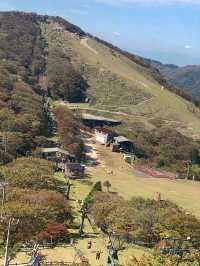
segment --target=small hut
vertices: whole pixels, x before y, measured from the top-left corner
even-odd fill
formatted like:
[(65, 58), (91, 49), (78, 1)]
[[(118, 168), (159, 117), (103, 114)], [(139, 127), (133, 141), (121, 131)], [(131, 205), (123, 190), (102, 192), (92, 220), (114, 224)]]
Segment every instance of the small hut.
[(134, 145), (132, 141), (127, 138), (123, 136), (117, 136), (119, 137), (114, 137), (114, 142), (112, 147), (112, 151), (116, 152), (133, 153), (134, 151)]
[(39, 157), (40, 156), (43, 158), (53, 162), (55, 164), (55, 168), (58, 170), (64, 170), (66, 161), (67, 162), (74, 162), (76, 158), (75, 157), (73, 154), (71, 154), (67, 151), (63, 149), (57, 147), (54, 147), (50, 148), (44, 148), (40, 149), (39, 153)]
[(79, 179), (84, 177), (85, 169), (85, 168), (82, 164), (78, 163), (66, 163), (65, 166), (65, 178), (70, 179)]
[(46, 159), (53, 160), (56, 158), (59, 158), (63, 160), (64, 161), (70, 161), (76, 157), (72, 154), (71, 154), (66, 150), (56, 147), (51, 147), (53, 148), (42, 148), (40, 152), (41, 152), (42, 156)]

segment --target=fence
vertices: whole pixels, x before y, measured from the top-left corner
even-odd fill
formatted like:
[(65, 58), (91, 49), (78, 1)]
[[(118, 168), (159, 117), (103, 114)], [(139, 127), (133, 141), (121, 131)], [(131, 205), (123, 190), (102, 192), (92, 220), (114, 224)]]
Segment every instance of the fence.
[[(90, 265), (86, 262), (85, 264), (84, 262), (82, 263), (64, 262), (54, 261), (51, 262), (45, 261), (43, 262), (41, 262), (40, 265), (43, 266), (88, 266)], [(26, 265), (26, 266), (28, 265), (27, 261), (26, 263), (10, 263), (9, 266), (21, 266)], [(4, 266), (2, 265), (0, 265), (0, 266)]]
[[(72, 246), (68, 243), (54, 243), (56, 244), (46, 243), (44, 244), (40, 243), (39, 245), (40, 249), (51, 249), (55, 247), (64, 247), (64, 248)], [(26, 246), (22, 246), (20, 249), (20, 251), (25, 252), (31, 252), (33, 250), (34, 246), (29, 246), (31, 247)]]
[(165, 171), (161, 171), (141, 165), (137, 165), (136, 167), (135, 165), (135, 169), (138, 171), (143, 173), (148, 176), (158, 178), (164, 178), (168, 179), (173, 180), (177, 179), (178, 175), (170, 172)]

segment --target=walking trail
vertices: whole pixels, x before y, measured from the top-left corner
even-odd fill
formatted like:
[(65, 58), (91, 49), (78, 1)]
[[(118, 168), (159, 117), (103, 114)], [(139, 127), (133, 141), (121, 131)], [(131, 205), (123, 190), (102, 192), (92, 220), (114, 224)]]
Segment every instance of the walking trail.
[(98, 54), (98, 52), (92, 47), (88, 44), (88, 40), (90, 39), (87, 38), (82, 38), (80, 42), (81, 44), (82, 45), (88, 49), (95, 54)]

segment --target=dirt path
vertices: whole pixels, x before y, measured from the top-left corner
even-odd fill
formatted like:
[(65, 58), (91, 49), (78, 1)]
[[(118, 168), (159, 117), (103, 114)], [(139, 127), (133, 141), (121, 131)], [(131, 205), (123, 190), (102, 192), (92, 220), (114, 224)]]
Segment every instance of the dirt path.
[(97, 55), (98, 53), (95, 49), (88, 44), (88, 40), (90, 39), (87, 38), (82, 38), (80, 42), (81, 44), (82, 45), (88, 49), (92, 52)]
[(88, 106), (86, 107), (82, 106), (84, 105), (79, 106), (78, 104), (70, 104), (62, 102), (58, 103), (61, 105), (65, 105), (66, 106), (70, 109), (75, 110), (93, 111), (105, 113), (116, 115), (121, 115), (129, 117), (132, 116), (127, 113), (120, 111), (112, 111), (103, 109), (93, 108)]

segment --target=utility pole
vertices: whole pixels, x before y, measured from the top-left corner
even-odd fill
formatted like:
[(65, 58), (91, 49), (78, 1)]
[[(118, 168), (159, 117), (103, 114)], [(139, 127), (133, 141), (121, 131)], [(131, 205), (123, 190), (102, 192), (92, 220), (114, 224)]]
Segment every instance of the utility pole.
[(19, 222), (19, 219), (16, 220), (15, 218), (9, 218), (8, 226), (7, 231), (6, 247), (5, 248), (4, 264), (4, 266), (9, 266), (9, 251), (10, 235), (11, 227), (14, 223), (16, 226)]
[(7, 154), (7, 150), (8, 138), (7, 132), (3, 132), (2, 141), (3, 146), (5, 154), (6, 152)]
[(12, 220), (12, 218), (9, 219), (9, 220), (7, 232), (7, 237), (6, 244), (5, 253), (4, 262), (4, 266), (8, 266), (9, 265), (8, 262), (8, 255), (9, 249), (8, 251), (9, 247), (10, 237), (10, 232)]
[(2, 194), (1, 209), (1, 213), (0, 218), (3, 219), (4, 206), (6, 197), (6, 186), (8, 186), (8, 183), (4, 182), (3, 182), (1, 183), (0, 184), (0, 188), (2, 188)]

